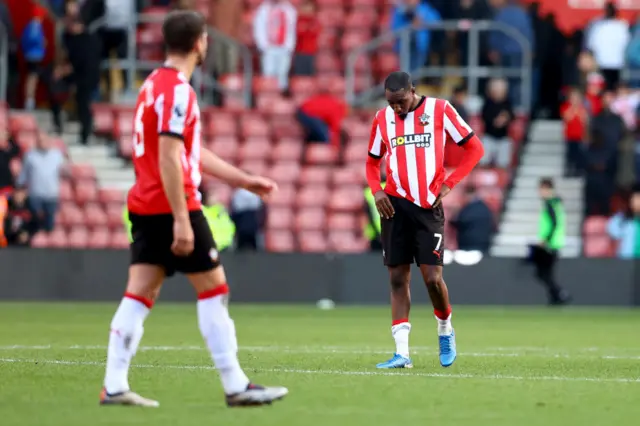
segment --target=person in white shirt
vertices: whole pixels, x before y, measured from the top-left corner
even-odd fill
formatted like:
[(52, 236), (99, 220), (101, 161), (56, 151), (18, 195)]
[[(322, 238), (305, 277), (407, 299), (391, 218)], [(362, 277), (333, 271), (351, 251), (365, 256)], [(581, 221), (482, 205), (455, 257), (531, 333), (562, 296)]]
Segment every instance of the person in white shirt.
[(262, 75), (269, 77), (274, 77), (278, 79), (280, 89), (284, 91), (288, 88), (288, 77), (296, 42), (296, 30), (297, 12), (294, 6), (287, 0), (265, 0), (257, 9), (254, 18), (253, 32), (256, 45), (262, 56)]
[(599, 67), (606, 81), (607, 89), (611, 90), (615, 90), (620, 80), (621, 71), (625, 65), (626, 49), (631, 37), (629, 27), (627, 22), (617, 18), (617, 7), (612, 3), (608, 3), (605, 9), (605, 17), (595, 22), (591, 25), (587, 35), (587, 42), (586, 47), (592, 52)]
[[(128, 40), (128, 32), (130, 25), (134, 24), (136, 13), (136, 6), (134, 0), (105, 0), (104, 4), (105, 6), (104, 23), (100, 31), (102, 46), (102, 60), (111, 60), (111, 55), (115, 52), (117, 59), (122, 60), (127, 59), (129, 41)], [(106, 70), (102, 73), (106, 83), (108, 95), (112, 94), (112, 86), (110, 70)], [(127, 88), (128, 84), (127, 73), (125, 69), (121, 69), (122, 82), (123, 88)]]

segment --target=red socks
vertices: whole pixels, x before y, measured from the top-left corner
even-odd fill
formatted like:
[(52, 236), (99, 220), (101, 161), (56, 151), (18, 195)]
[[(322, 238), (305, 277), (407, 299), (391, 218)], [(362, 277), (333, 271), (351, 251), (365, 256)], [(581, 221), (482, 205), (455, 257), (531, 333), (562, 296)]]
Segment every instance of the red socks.
[(446, 310), (442, 311), (435, 309), (434, 310), (434, 314), (437, 318), (441, 320), (448, 320), (452, 312), (451, 306), (448, 306)]

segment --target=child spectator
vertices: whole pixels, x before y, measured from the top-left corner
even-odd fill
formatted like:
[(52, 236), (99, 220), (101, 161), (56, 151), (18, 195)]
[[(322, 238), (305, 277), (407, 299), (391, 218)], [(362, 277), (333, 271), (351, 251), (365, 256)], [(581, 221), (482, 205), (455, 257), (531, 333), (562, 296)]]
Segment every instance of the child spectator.
[(480, 163), (485, 166), (493, 164), (497, 167), (504, 169), (509, 167), (511, 159), (511, 147), (512, 143), (508, 135), (509, 126), (513, 120), (514, 116), (513, 108), (508, 96), (508, 84), (506, 80), (502, 79), (494, 79), (489, 82), (488, 91), (488, 95), (484, 102), (482, 110), (482, 118), (484, 122), (485, 132), (483, 140), (485, 148), (485, 154)]
[(318, 51), (318, 38), (321, 31), (321, 27), (316, 15), (316, 7), (313, 0), (305, 0), (300, 7), (296, 28), (297, 36), (296, 51), (294, 59), (293, 74), (301, 76), (310, 76), (315, 74), (315, 56)]
[(584, 170), (584, 145), (588, 115), (582, 95), (577, 88), (573, 88), (569, 94), (568, 100), (562, 105), (560, 110), (564, 125), (564, 132), (566, 145), (565, 156), (565, 172), (567, 176), (580, 176)]
[(39, 76), (42, 72), (43, 67), (42, 62), (45, 56), (46, 50), (46, 41), (43, 26), (43, 20), (45, 13), (43, 9), (36, 7), (33, 16), (23, 31), (21, 39), (21, 46), (27, 65), (27, 78), (25, 88), (25, 106), (27, 110), (33, 110), (35, 107), (35, 97)]

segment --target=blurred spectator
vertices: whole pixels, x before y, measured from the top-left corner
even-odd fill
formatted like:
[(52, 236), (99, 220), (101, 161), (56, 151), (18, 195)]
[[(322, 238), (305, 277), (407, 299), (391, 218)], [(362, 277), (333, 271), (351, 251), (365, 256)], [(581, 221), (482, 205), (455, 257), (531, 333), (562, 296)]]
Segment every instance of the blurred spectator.
[(45, 56), (46, 50), (46, 41), (43, 26), (43, 20), (46, 12), (41, 7), (34, 7), (34, 13), (31, 19), (27, 24), (21, 36), (21, 47), (27, 66), (27, 76), (25, 86), (25, 108), (31, 111), (35, 109), (35, 99), (38, 82), (38, 78), (44, 67), (42, 62)]
[[(467, 25), (474, 21), (489, 19), (491, 15), (491, 11), (488, 6), (485, 0), (461, 0), (458, 2), (453, 2), (454, 12), (455, 18), (463, 21)], [(460, 31), (456, 33), (459, 52), (460, 64), (463, 66), (469, 66), (469, 35), (467, 31)], [(481, 51), (483, 46), (481, 45)]]
[(8, 200), (8, 207), (7, 214), (4, 221), (4, 230), (7, 241), (9, 245), (22, 246), (28, 246), (36, 229), (32, 213), (30, 209), (26, 190), (20, 188), (15, 190)]
[(635, 140), (634, 149), (635, 147), (634, 158), (635, 180), (637, 184), (640, 184), (640, 105), (636, 112), (636, 123), (637, 121), (636, 131), (634, 135)]
[(494, 79), (489, 82), (488, 89), (488, 93), (483, 105), (482, 112), (482, 117), (484, 124), (485, 131), (483, 141), (485, 148), (485, 154), (480, 163), (481, 165), (488, 166), (494, 164), (498, 167), (505, 169), (509, 167), (511, 160), (511, 147), (512, 143), (508, 135), (508, 129), (514, 117), (513, 107), (507, 96), (508, 92), (508, 84), (506, 80), (500, 79)]
[(616, 96), (611, 105), (611, 110), (622, 118), (628, 130), (633, 132), (636, 128), (636, 112), (640, 104), (640, 92), (631, 90), (626, 84), (620, 83), (616, 92)]
[(635, 89), (640, 89), (640, 13), (631, 32), (632, 36), (627, 49), (627, 63), (632, 74), (630, 82), (630, 86)]
[(487, 205), (477, 193), (475, 187), (468, 185), (465, 189), (465, 194), (462, 207), (455, 218), (449, 222), (457, 230), (457, 242), (459, 250), (472, 251), (480, 251), (484, 253), (488, 253), (491, 245), (491, 241), (495, 228), (495, 223), (493, 214)]
[[(409, 68), (408, 72), (413, 73), (426, 64), (429, 56), (431, 39), (431, 31), (423, 26), (426, 24), (440, 22), (441, 18), (438, 12), (427, 1), (421, 2), (418, 0), (400, 0), (394, 7), (392, 11), (391, 24), (391, 30), (395, 31), (403, 29), (407, 27), (412, 27), (417, 30), (410, 34), (408, 51), (409, 55)], [(402, 37), (396, 44), (396, 51), (401, 54), (402, 51), (401, 43)]]
[(325, 85), (321, 85), (317, 94), (312, 96), (301, 104), (296, 114), (298, 120), (304, 129), (307, 142), (330, 142), (336, 147), (341, 145), (342, 122), (348, 113), (348, 105), (340, 98), (330, 93)]
[(50, 139), (44, 132), (40, 132), (37, 139), (36, 147), (28, 152), (24, 158), (22, 171), (18, 179), (18, 186), (28, 190), (31, 210), (38, 224), (38, 229), (43, 229), (48, 232), (53, 230), (58, 204), (60, 181), (65, 161), (62, 153), (59, 149), (52, 146)]
[[(565, 47), (568, 43), (565, 36), (557, 26), (555, 14), (549, 13), (542, 18), (538, 17), (534, 20), (535, 48), (533, 54), (532, 106), (541, 117), (559, 118), (558, 110), (559, 104), (558, 94), (563, 88), (563, 57), (565, 53)], [(570, 58), (574, 61), (571, 70), (575, 71), (577, 59), (577, 53)]]
[(315, 74), (315, 56), (318, 51), (318, 40), (321, 30), (321, 26), (316, 16), (316, 7), (313, 0), (305, 0), (300, 7), (296, 26), (297, 36), (296, 51), (294, 59), (293, 74), (301, 76), (310, 76)]
[(604, 18), (592, 23), (586, 35), (586, 47), (592, 52), (597, 63), (605, 79), (608, 90), (612, 90), (616, 88), (619, 81), (621, 72), (625, 65), (625, 54), (630, 38), (629, 24), (625, 21), (617, 18), (617, 8), (613, 2), (609, 2), (605, 7), (605, 16)]
[(618, 241), (617, 256), (622, 259), (627, 259), (640, 258), (640, 186), (636, 184), (630, 197), (626, 211), (618, 213), (608, 220), (607, 231), (610, 237), (616, 241)]
[[(490, 0), (491, 6), (495, 8), (494, 22), (509, 26), (515, 29), (529, 42), (532, 49), (536, 49), (532, 24), (530, 18), (525, 9), (520, 6), (518, 2), (511, 2), (507, 0)], [(509, 68), (517, 68), (522, 67), (524, 59), (524, 53), (522, 47), (512, 36), (501, 31), (492, 31), (489, 38), (490, 57), (493, 63), (502, 67)], [(514, 105), (520, 105), (521, 89), (522, 82), (517, 77), (509, 80), (510, 93), (509, 94), (511, 100)]]
[(235, 237), (235, 225), (225, 207), (222, 203), (218, 202), (214, 193), (209, 193), (205, 199), (203, 204), (202, 211), (206, 218), (215, 240), (218, 251), (222, 252), (233, 245)]
[(19, 86), (18, 82), (20, 77), (19, 74), (17, 53), (18, 49), (18, 45), (15, 34), (11, 15), (6, 1), (0, 1), (0, 24), (4, 28), (4, 33), (3, 37), (7, 36), (7, 41), (8, 55), (7, 59), (8, 69), (8, 77), (6, 82), (7, 100), (10, 106), (15, 107), (18, 90), (16, 90)]
[(86, 0), (81, 4), (76, 0), (69, 0), (66, 4), (66, 12), (64, 20), (64, 29), (63, 40), (73, 72), (73, 81), (75, 85), (75, 100), (78, 119), (81, 125), (80, 143), (86, 145), (93, 130), (93, 121), (91, 109), (91, 103), (97, 97), (100, 73), (101, 41), (95, 33), (88, 30), (91, 24), (104, 15), (104, 4), (102, 0)]
[(9, 138), (6, 129), (0, 129), (0, 194), (11, 191), (14, 185), (14, 177), (11, 168), (11, 162), (20, 156), (20, 149), (13, 139)]
[(565, 174), (568, 176), (581, 176), (584, 170), (584, 147), (588, 122), (588, 112), (585, 106), (585, 102), (578, 88), (574, 88), (570, 91), (568, 101), (563, 104), (561, 108), (561, 114), (564, 124), (564, 131), (566, 147), (565, 152)]
[(236, 247), (238, 251), (250, 250), (255, 251), (260, 247), (259, 238), (263, 231), (266, 221), (266, 209), (264, 204), (259, 196), (242, 188), (238, 188), (232, 194), (230, 211), (232, 219), (236, 228)]
[(610, 150), (613, 157), (612, 163), (608, 166), (607, 170), (615, 176), (618, 167), (617, 154), (620, 149), (621, 143), (627, 134), (627, 128), (625, 123), (621, 117), (611, 109), (615, 100), (615, 93), (611, 91), (606, 91), (602, 97), (602, 109), (600, 113), (593, 118), (590, 126), (592, 131), (602, 136), (603, 148)]
[(466, 104), (468, 97), (467, 89), (465, 85), (460, 85), (455, 87), (453, 92), (453, 96), (451, 101), (451, 105), (455, 108), (462, 119), (467, 123), (469, 116), (467, 109)]
[(5, 226), (5, 218), (8, 212), (8, 204), (7, 199), (5, 195), (0, 194), (0, 248), (7, 247), (7, 237), (6, 239), (4, 224)]
[[(135, 22), (137, 9), (135, 0), (104, 0), (105, 8), (104, 22), (100, 30), (100, 35), (102, 46), (102, 60), (109, 60), (113, 52), (119, 60), (123, 60), (127, 58), (128, 48), (128, 30), (131, 24)], [(103, 71), (108, 96), (110, 97), (113, 91), (111, 77), (110, 68)], [(128, 87), (127, 71), (121, 68), (121, 74), (123, 89)]]
[[(217, 0), (213, 2), (211, 18), (215, 28), (223, 34), (232, 40), (238, 41), (242, 34), (242, 24), (243, 4), (239, 1)], [(239, 63), (239, 49), (237, 45), (227, 40), (216, 38), (214, 35), (213, 39), (214, 61), (211, 68), (215, 69), (217, 75), (221, 76), (227, 74), (232, 74), (237, 72)]]
[(266, 0), (257, 8), (254, 18), (254, 25), (253, 32), (256, 45), (262, 56), (262, 75), (269, 77), (274, 77), (278, 79), (280, 89), (284, 91), (288, 88), (288, 77), (296, 44), (296, 28), (297, 12), (294, 6), (287, 0)]

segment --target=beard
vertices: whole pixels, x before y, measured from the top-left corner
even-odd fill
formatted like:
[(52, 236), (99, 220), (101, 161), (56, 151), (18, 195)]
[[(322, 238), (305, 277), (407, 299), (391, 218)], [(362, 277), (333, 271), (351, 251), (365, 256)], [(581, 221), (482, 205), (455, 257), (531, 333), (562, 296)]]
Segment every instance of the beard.
[(204, 54), (199, 52), (197, 55), (196, 62), (196, 66), (200, 66), (203, 65), (205, 57), (205, 55)]

